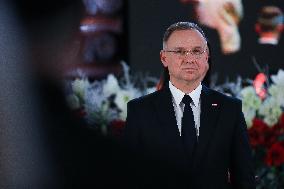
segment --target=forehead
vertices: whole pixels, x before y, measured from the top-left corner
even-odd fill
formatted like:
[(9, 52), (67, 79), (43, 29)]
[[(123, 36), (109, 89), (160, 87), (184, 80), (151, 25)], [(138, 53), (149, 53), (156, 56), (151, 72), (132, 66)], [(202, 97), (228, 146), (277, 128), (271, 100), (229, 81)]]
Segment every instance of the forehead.
[(206, 45), (206, 41), (200, 32), (194, 29), (191, 29), (187, 30), (178, 30), (173, 32), (170, 36), (167, 42), (166, 41), (167, 46), (178, 47), (191, 47), (204, 46)]

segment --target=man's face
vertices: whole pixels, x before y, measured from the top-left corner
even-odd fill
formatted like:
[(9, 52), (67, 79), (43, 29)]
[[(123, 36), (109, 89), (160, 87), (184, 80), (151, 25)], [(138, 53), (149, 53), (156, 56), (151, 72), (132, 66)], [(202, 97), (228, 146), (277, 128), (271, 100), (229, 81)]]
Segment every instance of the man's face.
[[(201, 82), (205, 76), (209, 68), (208, 61), (208, 52), (206, 40), (203, 37), (197, 30), (193, 29), (191, 30), (186, 30), (174, 31), (166, 43), (163, 49), (160, 54), (161, 60), (164, 66), (168, 68), (171, 82), (176, 86), (179, 85), (188, 85), (190, 84), (195, 85)], [(188, 53), (183, 53), (179, 53), (187, 50)], [(176, 51), (174, 52), (168, 52), (170, 51)]]

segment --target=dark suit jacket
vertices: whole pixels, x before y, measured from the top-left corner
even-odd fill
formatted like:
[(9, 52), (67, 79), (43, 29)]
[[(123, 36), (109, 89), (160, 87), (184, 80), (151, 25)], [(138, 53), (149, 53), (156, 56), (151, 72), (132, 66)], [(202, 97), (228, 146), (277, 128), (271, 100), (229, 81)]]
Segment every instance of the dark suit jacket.
[(284, 47), (283, 44), (279, 43), (278, 45), (264, 44), (257, 44), (253, 50), (253, 53), (252, 53), (255, 57), (257, 62), (261, 68), (265, 68), (265, 66), (268, 66), (270, 75), (271, 74), (277, 74), (278, 70), (284, 68), (283, 59), (284, 59), (283, 48)]
[[(144, 175), (144, 179), (138, 181), (137, 185), (142, 187), (175, 188), (207, 189), (246, 188), (255, 188), (254, 177), (251, 153), (244, 119), (241, 108), (241, 101), (224, 95), (203, 86), (201, 97), (200, 135), (198, 141), (198, 146), (194, 158), (194, 162), (187, 162), (182, 146), (173, 106), (171, 93), (168, 87), (143, 97), (133, 100), (128, 103), (128, 113), (125, 134), (125, 139), (129, 147), (136, 152), (141, 161), (140, 167), (137, 166), (138, 172)], [(230, 173), (230, 183), (228, 180), (228, 170)], [(212, 104), (217, 104), (217, 106), (212, 106)]]

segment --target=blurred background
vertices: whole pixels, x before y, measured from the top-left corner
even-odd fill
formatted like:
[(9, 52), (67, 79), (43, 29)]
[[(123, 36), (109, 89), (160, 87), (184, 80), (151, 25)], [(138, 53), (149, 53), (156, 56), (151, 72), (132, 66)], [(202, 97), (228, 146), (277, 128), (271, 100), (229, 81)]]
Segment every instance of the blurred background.
[(134, 72), (140, 71), (149, 73), (154, 76), (159, 77), (162, 69), (159, 58), (159, 52), (162, 47), (162, 37), (165, 30), (170, 24), (179, 21), (192, 21), (201, 24), (208, 37), (212, 50), (212, 62), (210, 76), (217, 76), (217, 82), (223, 82), (227, 79), (232, 80), (236, 79), (238, 75), (247, 78), (253, 79), (260, 70), (275, 74), (279, 68), (283, 68), (283, 10), (284, 4), (279, 0), (255, 0), (251, 1), (231, 0), (173, 0), (166, 2), (159, 0), (152, 1), (104, 0), (82, 0), (85, 8), (83, 17), (80, 22), (80, 30), (78, 34), (78, 38), (79, 52), (82, 59), (73, 66), (66, 67), (66, 77), (76, 77), (80, 73), (84, 73), (89, 77), (98, 78), (103, 77), (109, 72), (118, 74), (120, 71), (119, 64), (120, 60), (124, 60)]
[[(162, 37), (165, 30), (170, 24), (179, 21), (192, 21), (200, 24), (208, 36), (212, 51), (212, 63), (208, 81), (213, 78), (220, 84), (227, 79), (234, 80), (239, 76), (252, 79), (260, 72), (276, 73), (279, 68), (283, 68), (283, 10), (284, 4), (279, 0), (252, 0), (248, 1), (236, 0), (173, 0), (166, 2), (159, 0), (152, 1), (124, 0), (82, 0), (82, 7), (78, 30), (72, 34), (73, 60), (63, 68), (65, 77), (72, 78), (85, 76), (93, 79), (105, 78), (108, 73), (121, 74), (122, 69), (119, 63), (122, 59), (128, 64), (133, 72), (146, 72), (156, 77), (160, 76), (162, 68), (159, 58), (159, 52), (162, 47)], [(33, 22), (41, 22), (42, 10), (65, 3), (63, 0), (62, 3), (46, 3), (40, 4), (32, 3), (33, 8), (23, 3), (21, 10), (26, 11), (24, 17), (33, 18)], [(63, 29), (64, 25), (58, 25), (52, 30)], [(77, 18), (69, 17), (69, 22)]]

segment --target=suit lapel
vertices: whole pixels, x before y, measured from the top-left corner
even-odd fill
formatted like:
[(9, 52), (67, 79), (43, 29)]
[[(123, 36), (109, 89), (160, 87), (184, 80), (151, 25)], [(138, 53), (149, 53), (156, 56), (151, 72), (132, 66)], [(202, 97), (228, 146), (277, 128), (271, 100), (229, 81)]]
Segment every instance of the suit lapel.
[(209, 145), (210, 140), (214, 133), (215, 129), (217, 125), (216, 122), (219, 114), (219, 110), (221, 105), (219, 100), (215, 97), (214, 96), (208, 88), (203, 85), (202, 89), (201, 98), (201, 105), (200, 126), (200, 130), (197, 149), (195, 155), (194, 161), (194, 165), (197, 166), (201, 163), (202, 163), (202, 158), (207, 149), (208, 143)]
[(168, 87), (166, 87), (160, 91), (160, 95), (156, 96), (158, 97), (156, 101), (154, 102), (155, 104), (155, 109), (158, 115), (158, 121), (162, 124), (160, 124), (164, 133), (163, 132), (165, 141), (166, 140), (170, 140), (171, 144), (176, 145), (174, 144), (179, 144), (180, 140), (179, 132), (176, 120), (175, 113), (172, 100), (172, 96), (170, 91)]

